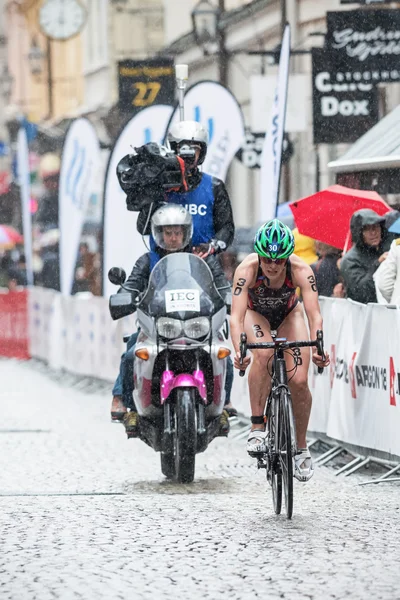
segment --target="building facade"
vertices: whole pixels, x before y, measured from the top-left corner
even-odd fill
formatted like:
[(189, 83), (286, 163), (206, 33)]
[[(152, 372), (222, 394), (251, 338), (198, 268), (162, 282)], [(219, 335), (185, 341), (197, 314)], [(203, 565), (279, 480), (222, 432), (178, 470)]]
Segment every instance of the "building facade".
[[(291, 25), (291, 49), (303, 52), (291, 54), (290, 83), (296, 75), (301, 75), (301, 85), (294, 94), (289, 91), (288, 110), (292, 102), (292, 126), (288, 123), (287, 130), (293, 145), (294, 153), (289, 163), (282, 171), (280, 201), (287, 201), (301, 198), (327, 186), (334, 182), (334, 175), (328, 170), (327, 165), (345, 151), (348, 145), (334, 145), (322, 144), (316, 147), (313, 142), (312, 97), (312, 72), (311, 47), (323, 46), (326, 29), (326, 12), (348, 10), (348, 6), (341, 5), (339, 0), (254, 0), (250, 2), (237, 2), (232, 8), (226, 0), (225, 5), (226, 10), (221, 19), (220, 25), (225, 37), (226, 83), (241, 105), (247, 126), (260, 132), (265, 131), (269, 121), (254, 123), (254, 103), (260, 100), (255, 96), (252, 81), (253, 76), (261, 75), (272, 76), (272, 87), (277, 74), (277, 66), (271, 63), (271, 57), (248, 55), (248, 51), (274, 50), (281, 41), (283, 23), (286, 19)], [(187, 32), (167, 45), (163, 52), (174, 55), (176, 62), (189, 64), (190, 84), (203, 79), (219, 80), (221, 55), (215, 50), (207, 55), (196, 43), (191, 24), (186, 17)], [(228, 182), (232, 198), (236, 223), (241, 226), (251, 226), (258, 221), (259, 191), (259, 170), (246, 168), (235, 159), (230, 171)], [(380, 85), (380, 116), (389, 111), (399, 103), (399, 84)], [(174, 20), (170, 14), (166, 21), (166, 32), (170, 31)], [(296, 110), (302, 126), (296, 123)], [(173, 12), (174, 3), (166, 0)]]

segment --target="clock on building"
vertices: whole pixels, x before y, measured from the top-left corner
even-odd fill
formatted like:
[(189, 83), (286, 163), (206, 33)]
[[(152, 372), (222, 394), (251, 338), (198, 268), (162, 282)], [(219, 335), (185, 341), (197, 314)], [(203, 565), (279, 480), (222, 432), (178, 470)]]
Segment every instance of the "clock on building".
[(86, 9), (79, 0), (45, 0), (39, 11), (39, 23), (42, 33), (49, 38), (60, 41), (64, 41), (78, 34), (82, 29), (86, 21), (87, 15)]

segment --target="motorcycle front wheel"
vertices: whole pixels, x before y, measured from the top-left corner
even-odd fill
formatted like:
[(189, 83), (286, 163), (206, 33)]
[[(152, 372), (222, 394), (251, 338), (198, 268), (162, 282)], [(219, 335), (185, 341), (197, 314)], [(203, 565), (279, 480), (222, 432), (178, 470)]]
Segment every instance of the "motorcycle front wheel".
[(178, 482), (183, 483), (189, 483), (193, 482), (195, 471), (195, 460), (197, 444), (196, 409), (196, 390), (193, 388), (183, 388), (177, 390), (176, 394), (175, 417), (175, 477)]
[(174, 479), (175, 475), (175, 458), (174, 454), (169, 452), (170, 453), (161, 453), (161, 470), (164, 476), (168, 479)]

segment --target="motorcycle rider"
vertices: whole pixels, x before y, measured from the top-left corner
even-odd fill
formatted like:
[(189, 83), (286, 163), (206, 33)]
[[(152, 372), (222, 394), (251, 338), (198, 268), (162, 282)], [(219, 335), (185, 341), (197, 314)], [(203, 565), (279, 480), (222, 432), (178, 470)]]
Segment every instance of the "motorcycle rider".
[[(139, 164), (143, 154), (150, 163), (140, 173), (139, 181), (140, 187), (133, 185), (133, 180), (138, 169), (137, 156), (127, 155), (121, 159), (117, 167), (117, 175), (122, 189), (127, 195), (127, 210), (138, 211), (137, 228), (142, 235), (151, 234), (151, 216), (166, 202), (171, 202), (185, 207), (193, 218), (193, 252), (202, 258), (224, 251), (233, 241), (235, 231), (231, 203), (223, 181), (202, 172), (199, 168), (207, 155), (208, 133), (205, 127), (196, 121), (182, 121), (171, 126), (167, 136), (169, 147), (179, 161), (177, 171), (183, 170), (184, 187), (187, 191), (172, 191), (166, 191), (162, 185), (156, 186), (156, 193), (146, 195), (149, 188), (154, 186), (147, 186), (146, 176), (151, 170), (151, 162), (157, 163), (157, 172), (165, 173), (159, 163), (168, 162), (168, 168), (170, 168), (171, 158), (163, 157), (165, 149), (153, 143), (144, 145), (136, 150), (139, 155)], [(121, 386), (116, 387), (111, 410), (113, 420), (120, 420), (127, 411), (120, 394)], [(230, 416), (236, 416), (237, 412), (230, 402), (226, 407)], [(151, 249), (155, 250), (155, 242), (151, 238)], [(230, 372), (232, 363), (228, 362)]]
[[(193, 229), (192, 217), (184, 207), (172, 203), (163, 205), (153, 215), (151, 222), (152, 235), (155, 242), (155, 249), (141, 256), (137, 261), (125, 284), (126, 288), (133, 288), (139, 292), (146, 291), (151, 271), (160, 259), (173, 252), (190, 252)], [(138, 336), (138, 332), (130, 337), (127, 346), (127, 351), (121, 356), (120, 372), (115, 383), (113, 390), (112, 420), (123, 420), (128, 437), (133, 437), (137, 428), (138, 417), (133, 400), (133, 369), (135, 344)], [(218, 260), (215, 256), (210, 255), (204, 258), (212, 272), (215, 285), (225, 297), (230, 290), (230, 285), (226, 279), (222, 268)], [(226, 395), (225, 404), (229, 406), (230, 402), (230, 396), (233, 380), (233, 367), (232, 360), (228, 358), (225, 388)], [(225, 420), (230, 416), (228, 412), (222, 416)], [(118, 293), (125, 291), (121, 287)], [(133, 313), (134, 309), (128, 312)]]

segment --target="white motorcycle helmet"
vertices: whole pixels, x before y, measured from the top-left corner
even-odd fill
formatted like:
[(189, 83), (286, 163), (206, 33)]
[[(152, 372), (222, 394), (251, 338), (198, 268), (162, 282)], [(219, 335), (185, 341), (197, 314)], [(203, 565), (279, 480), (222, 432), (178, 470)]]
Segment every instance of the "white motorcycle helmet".
[(182, 145), (183, 142), (192, 142), (198, 144), (200, 147), (200, 155), (197, 164), (202, 164), (205, 160), (209, 138), (207, 129), (200, 123), (195, 121), (182, 121), (172, 125), (168, 132), (167, 139), (170, 146), (171, 150), (178, 154), (178, 145)]
[[(156, 210), (151, 219), (151, 232), (155, 242), (156, 246), (168, 251), (180, 251), (189, 245), (193, 234), (193, 226), (192, 217), (184, 207), (176, 204), (170, 203), (171, 204), (166, 204)], [(164, 229), (169, 227), (179, 226), (182, 227), (183, 236), (182, 237), (182, 241), (176, 246), (172, 248), (166, 245), (164, 237)]]

